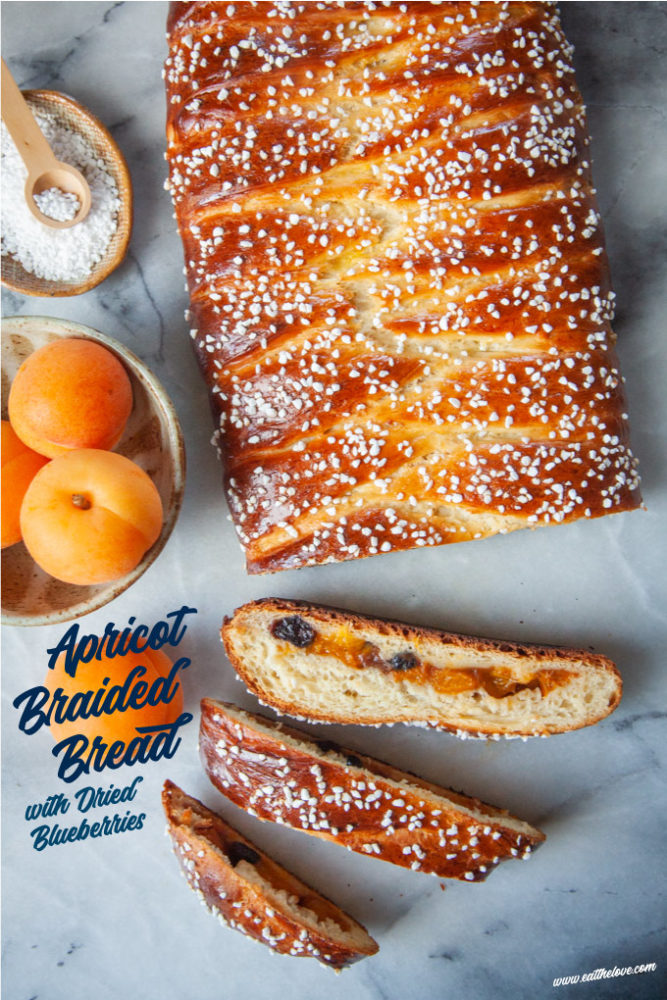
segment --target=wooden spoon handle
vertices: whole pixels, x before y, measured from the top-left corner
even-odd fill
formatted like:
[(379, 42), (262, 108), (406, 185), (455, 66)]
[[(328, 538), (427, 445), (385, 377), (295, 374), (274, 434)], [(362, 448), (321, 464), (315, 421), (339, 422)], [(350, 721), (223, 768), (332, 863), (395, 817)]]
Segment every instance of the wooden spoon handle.
[(1, 80), (2, 96), (1, 102), (2, 118), (28, 170), (29, 176), (37, 176), (57, 165), (57, 160), (47, 141), (41, 131), (29, 107), (3, 59)]

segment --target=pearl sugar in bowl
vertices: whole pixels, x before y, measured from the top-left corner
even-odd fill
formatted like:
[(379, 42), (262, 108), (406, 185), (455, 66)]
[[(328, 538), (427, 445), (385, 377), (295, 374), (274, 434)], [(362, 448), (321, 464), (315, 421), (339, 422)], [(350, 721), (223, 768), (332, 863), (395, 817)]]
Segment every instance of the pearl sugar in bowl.
[[(66, 296), (79, 294), (96, 286), (118, 265), (125, 255), (132, 225), (132, 192), (129, 172), (123, 156), (107, 129), (85, 108), (72, 99), (54, 91), (25, 91), (24, 96), (43, 133), (59, 159), (81, 170), (91, 189), (91, 208), (85, 219), (69, 228), (52, 228), (35, 219), (25, 201), (24, 189), (27, 171), (4, 124), (2, 131), (2, 283), (14, 291), (37, 296)], [(63, 192), (51, 190), (42, 193), (42, 210), (53, 218), (72, 218), (77, 208)]]

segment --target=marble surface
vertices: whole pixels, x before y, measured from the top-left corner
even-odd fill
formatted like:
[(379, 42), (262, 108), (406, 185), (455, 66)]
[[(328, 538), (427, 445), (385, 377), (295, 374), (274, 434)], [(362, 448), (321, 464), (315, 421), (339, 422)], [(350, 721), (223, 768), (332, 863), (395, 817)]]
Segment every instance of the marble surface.
[[(253, 705), (224, 658), (217, 634), (222, 616), (242, 601), (271, 594), (309, 598), (479, 634), (593, 647), (617, 660), (626, 688), (620, 708), (598, 727), (546, 740), (480, 743), (412, 729), (327, 730), (327, 734), (441, 782), (502, 805), (545, 829), (549, 841), (529, 862), (503, 865), (485, 884), (448, 883), (392, 868), (288, 830), (264, 826), (220, 800), (199, 769), (193, 721), (174, 760), (143, 766), (135, 810), (147, 813), (142, 831), (34, 851), (25, 808), (60, 790), (49, 733), (19, 733), (12, 699), (45, 676), (48, 649), (63, 636), (63, 626), (2, 631), (3, 792), (3, 995), (9, 1000), (159, 1000), (231, 998), (397, 1000), (544, 998), (555, 996), (658, 998), (665, 995), (664, 818), (667, 451), (665, 165), (667, 161), (667, 3), (565, 3), (562, 8), (589, 114), (598, 189), (618, 298), (619, 353), (627, 382), (634, 446), (641, 463), (646, 510), (584, 523), (264, 578), (248, 578), (222, 496), (207, 402), (187, 336), (181, 248), (164, 185), (162, 64), (166, 5), (161, 2), (2, 3), (2, 53), (21, 86), (56, 88), (74, 95), (106, 123), (129, 160), (136, 199), (136, 220), (127, 260), (102, 286), (78, 298), (41, 300), (3, 293), (3, 314), (46, 314), (74, 319), (122, 341), (159, 374), (182, 421), (188, 456), (188, 483), (181, 518), (165, 551), (135, 587), (81, 622), (83, 630), (100, 634), (107, 622), (155, 621), (185, 603), (198, 609), (178, 652), (193, 659), (184, 681), (186, 703), (195, 713), (201, 695), (221, 696)], [(158, 791), (167, 775), (207, 802), (363, 921), (382, 946), (379, 954), (338, 976), (310, 961), (282, 959), (216, 923), (182, 881), (164, 833)], [(553, 988), (554, 978), (651, 962), (659, 964), (654, 973)], [(128, 784), (137, 769), (99, 775), (99, 785)]]

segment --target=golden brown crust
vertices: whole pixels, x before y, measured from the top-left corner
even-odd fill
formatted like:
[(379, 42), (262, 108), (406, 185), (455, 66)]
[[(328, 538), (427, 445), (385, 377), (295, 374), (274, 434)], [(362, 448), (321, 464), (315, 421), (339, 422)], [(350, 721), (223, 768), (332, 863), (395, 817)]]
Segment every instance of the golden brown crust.
[(456, 541), (636, 508), (640, 498), (610, 320), (613, 310), (602, 230), (591, 181), (585, 114), (554, 3), (309, 3), (295, 2), (173, 4), (169, 19), (169, 55), (166, 65), (170, 186), (185, 251), (194, 344), (210, 392), (231, 510), (253, 573)]
[[(328, 900), (285, 870), (214, 812), (167, 780), (164, 785), (162, 799), (174, 850), (186, 879), (208, 909), (233, 928), (283, 954), (299, 957), (315, 957), (323, 964), (340, 969), (376, 952), (377, 946), (364, 929)], [(339, 925), (335, 940), (323, 925), (316, 926), (299, 918), (299, 909), (304, 907)], [(240, 860), (256, 869), (262, 880), (249, 879)], [(293, 901), (292, 905), (270, 893), (272, 887)]]
[(353, 851), (440, 877), (482, 881), (499, 862), (513, 857), (527, 857), (545, 838), (542, 832), (495, 807), (432, 784), (375, 759), (311, 737), (302, 732), (219, 701), (204, 699), (201, 704), (200, 754), (204, 768), (214, 785), (229, 799), (262, 820), (281, 823), (344, 846)]
[[(587, 650), (476, 637), (364, 615), (338, 608), (281, 598), (264, 598), (239, 607), (224, 623), (221, 632), (227, 656), (248, 690), (277, 711), (309, 721), (372, 725), (405, 722), (453, 731), (459, 735), (482, 737), (544, 736), (595, 724), (618, 707), (622, 694), (622, 677), (612, 660)], [(274, 629), (278, 622), (295, 619), (308, 624), (314, 639), (301, 647), (275, 637)], [(401, 662), (397, 673), (380, 656), (379, 647), (389, 647), (388, 658), (397, 653), (415, 658), (412, 671)], [(399, 685), (411, 689), (402, 702), (397, 693)], [(363, 686), (370, 672), (373, 678), (372, 688)], [(348, 650), (360, 648), (356, 663)], [(420, 687), (426, 692), (420, 700), (416, 696)], [(346, 700), (348, 690), (355, 696)]]

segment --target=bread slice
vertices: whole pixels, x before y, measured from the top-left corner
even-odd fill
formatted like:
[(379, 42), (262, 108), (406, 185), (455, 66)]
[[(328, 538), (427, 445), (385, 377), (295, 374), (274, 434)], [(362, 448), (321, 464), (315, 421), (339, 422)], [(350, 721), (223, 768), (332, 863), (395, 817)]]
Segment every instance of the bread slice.
[(282, 954), (300, 957), (315, 957), (322, 963), (338, 970), (378, 951), (378, 946), (365, 929), (334, 904), (279, 865), (214, 812), (167, 780), (164, 785), (162, 797), (170, 836), (183, 873), (204, 904), (227, 924)]
[(484, 639), (404, 624), (303, 602), (269, 598), (241, 606), (223, 625), (222, 636), (228, 658), (249, 690), (264, 703), (283, 713), (310, 721), (375, 725), (403, 722), (455, 731), (459, 736), (513, 737), (544, 736), (590, 725), (607, 716), (619, 703), (622, 691), (621, 676), (611, 660), (584, 650)]
[(541, 831), (499, 809), (459, 793), (444, 789), (368, 756), (359, 754), (219, 701), (204, 699), (201, 704), (200, 754), (205, 771), (215, 786), (229, 799), (259, 819), (279, 823), (340, 844), (354, 851), (439, 877), (483, 881), (501, 860), (526, 856), (546, 838)]

